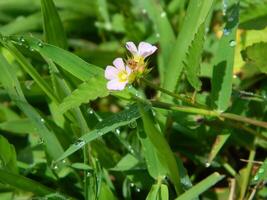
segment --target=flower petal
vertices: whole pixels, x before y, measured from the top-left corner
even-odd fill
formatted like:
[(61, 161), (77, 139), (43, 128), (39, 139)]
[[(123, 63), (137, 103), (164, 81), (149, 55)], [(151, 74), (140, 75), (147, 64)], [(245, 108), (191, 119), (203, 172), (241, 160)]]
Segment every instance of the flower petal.
[(137, 47), (136, 46), (133, 42), (129, 41), (130, 42), (126, 42), (126, 48), (134, 55), (138, 53)]
[(157, 49), (157, 47), (150, 44), (151, 43), (144, 42), (140, 42), (138, 46), (138, 55), (144, 57), (145, 59), (148, 55), (149, 56), (154, 53)]
[(128, 82), (129, 81), (125, 82), (121, 82), (117, 79), (114, 79), (110, 81), (107, 83), (107, 89), (112, 90), (123, 90)]
[(116, 78), (119, 71), (118, 69), (112, 66), (107, 66), (105, 70), (105, 78), (109, 80), (115, 79)]
[(125, 70), (125, 65), (122, 58), (116, 58), (113, 62), (113, 64), (117, 69), (121, 71), (121, 70)]
[(125, 67), (128, 77), (132, 72), (132, 69), (130, 68), (126, 65), (126, 69)]

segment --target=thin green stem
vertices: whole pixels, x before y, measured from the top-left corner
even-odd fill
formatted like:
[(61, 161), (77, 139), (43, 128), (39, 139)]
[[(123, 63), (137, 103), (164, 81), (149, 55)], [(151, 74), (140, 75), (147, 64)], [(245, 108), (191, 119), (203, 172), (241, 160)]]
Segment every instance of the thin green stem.
[(183, 112), (197, 114), (208, 116), (212, 116), (217, 117), (221, 119), (226, 119), (230, 120), (237, 121), (250, 124), (267, 129), (267, 123), (265, 122), (260, 121), (245, 117), (230, 113), (218, 113), (220, 112), (205, 109), (192, 107), (178, 106), (172, 104), (156, 101), (151, 101), (152, 106), (165, 109)]

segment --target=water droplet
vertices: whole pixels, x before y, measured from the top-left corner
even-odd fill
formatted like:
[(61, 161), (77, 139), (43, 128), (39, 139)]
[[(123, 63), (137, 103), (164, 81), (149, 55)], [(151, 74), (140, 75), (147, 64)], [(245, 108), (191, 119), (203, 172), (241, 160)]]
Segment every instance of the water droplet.
[(24, 37), (22, 35), (19, 39), (20, 42), (24, 43), (25, 41)]
[(262, 174), (260, 173), (264, 173), (264, 169), (262, 168), (260, 168), (258, 172), (258, 173)]
[(120, 129), (117, 128), (115, 131), (116, 134), (119, 135), (120, 135)]
[(260, 178), (256, 175), (257, 176), (254, 176), (253, 180), (256, 181)]
[(136, 128), (137, 126), (137, 125), (136, 121), (133, 121), (129, 123), (131, 124), (127, 125), (132, 129)]
[(228, 20), (230, 22), (234, 21), (234, 18), (233, 17), (229, 17)]
[(63, 158), (62, 163), (65, 164), (66, 162), (65, 158), (64, 160)]
[(25, 84), (26, 89), (31, 90), (33, 83), (33, 81), (25, 81), (24, 85)]
[(158, 33), (156, 33), (156, 37), (159, 38), (160, 36), (160, 34)]
[(141, 190), (140, 188), (136, 187), (135, 190), (138, 194)]
[(222, 1), (223, 5), (222, 11), (224, 16), (226, 15), (227, 9), (227, 0), (224, 0)]
[(142, 12), (144, 15), (147, 14), (147, 10), (146, 9), (142, 9)]
[(43, 124), (45, 121), (42, 117), (40, 120)]
[(33, 52), (35, 51), (34, 48), (30, 47), (30, 51)]
[(57, 170), (58, 168), (59, 167), (55, 164), (53, 168), (53, 169)]
[(85, 141), (81, 139), (78, 139), (74, 144), (78, 147), (83, 147), (85, 145)]
[(130, 184), (130, 187), (135, 187), (135, 185), (132, 181)]
[(166, 17), (166, 12), (161, 12), (160, 17), (162, 18)]
[(7, 41), (8, 39), (8, 37), (4, 36), (2, 38), (3, 41)]
[(87, 177), (90, 177), (91, 175), (90, 171), (89, 173), (88, 171), (86, 174)]
[(225, 28), (223, 30), (223, 34), (226, 36), (230, 34), (230, 30), (229, 30)]
[(236, 46), (236, 41), (234, 40), (230, 40), (229, 43), (230, 47), (232, 47)]
[(206, 168), (210, 167), (211, 164), (208, 162), (206, 164), (205, 162), (205, 167), (208, 167)]
[(88, 108), (87, 112), (90, 114), (94, 114), (94, 110), (90, 108)]
[(40, 40), (37, 44), (38, 46), (42, 48), (43, 46), (43, 42), (41, 41)]

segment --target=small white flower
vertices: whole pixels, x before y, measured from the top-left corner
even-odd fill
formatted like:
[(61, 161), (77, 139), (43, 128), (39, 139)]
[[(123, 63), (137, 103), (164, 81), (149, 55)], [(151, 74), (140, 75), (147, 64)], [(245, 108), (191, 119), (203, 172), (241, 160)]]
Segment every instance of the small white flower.
[(122, 58), (117, 58), (113, 61), (113, 65), (116, 67), (111, 66), (107, 66), (105, 72), (105, 78), (109, 80), (107, 84), (107, 88), (110, 90), (123, 90), (129, 81), (130, 73), (131, 75), (132, 71), (127, 65), (125, 65)]
[(130, 41), (126, 43), (126, 48), (131, 52), (134, 57), (134, 60), (138, 60), (137, 61), (141, 59), (143, 60), (147, 57), (154, 53), (157, 49), (157, 47), (150, 44), (151, 43), (144, 42), (140, 42), (137, 49), (136, 45), (132, 42)]

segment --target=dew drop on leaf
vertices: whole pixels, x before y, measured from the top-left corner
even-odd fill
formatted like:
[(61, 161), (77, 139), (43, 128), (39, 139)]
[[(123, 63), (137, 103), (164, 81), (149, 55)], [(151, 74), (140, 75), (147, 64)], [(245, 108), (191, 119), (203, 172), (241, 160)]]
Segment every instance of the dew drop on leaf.
[(37, 44), (38, 46), (42, 48), (43, 46), (43, 42), (41, 41), (40, 40)]
[(78, 139), (74, 144), (75, 146), (80, 147), (84, 146), (85, 145), (85, 141), (81, 139)]
[(120, 135), (120, 129), (117, 128), (115, 131), (116, 134), (119, 135)]
[(232, 47), (236, 46), (236, 41), (234, 40), (230, 40), (229, 43), (230, 47)]

